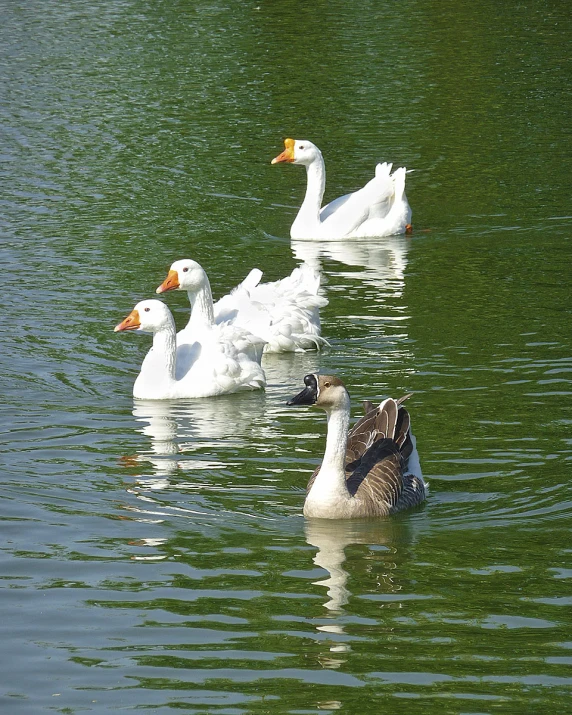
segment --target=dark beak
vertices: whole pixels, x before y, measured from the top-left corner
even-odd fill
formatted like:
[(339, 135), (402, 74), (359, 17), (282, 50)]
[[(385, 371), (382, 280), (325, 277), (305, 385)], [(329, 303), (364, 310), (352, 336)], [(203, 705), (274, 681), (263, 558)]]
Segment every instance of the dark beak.
[(312, 405), (316, 403), (318, 395), (318, 390), (317, 381), (315, 375), (307, 375), (304, 379), (306, 386), (302, 391), (288, 401), (286, 404), (290, 406), (295, 405)]

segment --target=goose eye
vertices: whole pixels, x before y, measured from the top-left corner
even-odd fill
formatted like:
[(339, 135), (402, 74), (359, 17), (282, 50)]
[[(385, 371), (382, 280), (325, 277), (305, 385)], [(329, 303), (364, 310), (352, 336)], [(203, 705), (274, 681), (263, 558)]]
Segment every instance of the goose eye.
[(304, 150), (304, 145), (300, 145), (299, 148), (300, 150)]
[(149, 312), (150, 310), (150, 308), (149, 307), (145, 307), (144, 310), (145, 312)]
[(183, 270), (183, 272), (188, 272), (189, 268), (188, 267), (184, 267)]

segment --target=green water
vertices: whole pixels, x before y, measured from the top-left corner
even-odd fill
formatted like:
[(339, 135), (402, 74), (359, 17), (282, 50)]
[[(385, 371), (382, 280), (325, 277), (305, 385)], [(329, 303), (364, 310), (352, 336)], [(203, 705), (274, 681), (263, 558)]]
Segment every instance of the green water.
[[(566, 3), (340, 2), (54, 2), (5, 2), (0, 8), (0, 151), (2, 296), (1, 409), (2, 656), (0, 706), (8, 714), (136, 711), (241, 714), (342, 712), (367, 715), (564, 713), (572, 711), (571, 416), (569, 406), (572, 376), (569, 103), (570, 17)], [(329, 304), (322, 312), (323, 332), (332, 346), (322, 354), (264, 356), (267, 391), (189, 403), (134, 403), (130, 391), (150, 339), (113, 333), (113, 326), (162, 281), (172, 260), (193, 257), (207, 269), (216, 296), (224, 294), (257, 265), (269, 281), (284, 276), (303, 259), (321, 268)], [(358, 416), (360, 400), (414, 391), (409, 407), (430, 495), (423, 508), (382, 522), (320, 524), (302, 519), (305, 482), (322, 455), (325, 431), (323, 414), (285, 407), (307, 371), (337, 373), (348, 386)], [(305, 191), (300, 167), (269, 166), (286, 136), (311, 139), (323, 150), (328, 170), (327, 200), (365, 184), (378, 160), (409, 167), (407, 194), (413, 210), (414, 235), (367, 242), (291, 243), (288, 230)], [(165, 296), (181, 327), (188, 313), (184, 293)]]

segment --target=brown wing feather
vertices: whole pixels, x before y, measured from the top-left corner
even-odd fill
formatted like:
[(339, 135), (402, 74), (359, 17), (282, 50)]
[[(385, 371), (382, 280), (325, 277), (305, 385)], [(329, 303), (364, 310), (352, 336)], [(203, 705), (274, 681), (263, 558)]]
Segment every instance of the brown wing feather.
[(426, 496), (426, 487), (423, 481), (417, 476), (410, 474), (405, 474), (403, 477), (403, 486), (402, 491), (395, 505), (389, 513), (394, 513), (415, 506), (423, 502)]
[[(377, 441), (356, 465), (347, 482), (348, 490), (350, 494), (370, 507), (371, 515), (389, 513), (397, 504), (402, 491), (403, 460), (398, 447), (392, 439), (386, 438)], [(382, 505), (386, 506), (385, 510), (379, 510)]]
[[(346, 465), (356, 460), (380, 438), (393, 437), (398, 417), (398, 407), (395, 400), (388, 399), (380, 405), (369, 410), (354, 426), (349, 432), (346, 459)], [(367, 401), (363, 403), (365, 408), (371, 406), (371, 402)]]
[(403, 403), (405, 401), (411, 397), (412, 397), (414, 393), (409, 393), (395, 400), (398, 406), (401, 406)]
[(413, 450), (413, 443), (410, 434), (410, 417), (408, 412), (403, 407), (399, 411), (399, 416), (396, 428), (395, 440), (400, 449), (402, 456), (403, 456), (406, 470), (408, 464), (409, 458)]
[(379, 423), (380, 427), (379, 431), (380, 435), (383, 434), (387, 438), (393, 439), (395, 435), (395, 431), (398, 415), (398, 407), (396, 401), (392, 399), (387, 399), (379, 406)]
[(348, 435), (348, 439), (346, 457), (346, 464), (359, 458), (373, 443), (377, 436), (377, 430), (378, 408), (376, 407), (359, 420), (350, 431)]
[(401, 447), (405, 442), (408, 436), (410, 428), (410, 419), (409, 414), (406, 409), (403, 408), (399, 410), (398, 419), (396, 425), (394, 437), (395, 442)]
[(307, 495), (310, 491), (313, 485), (320, 470), (321, 465), (319, 465), (315, 470), (309, 480), (306, 489), (306, 490)]

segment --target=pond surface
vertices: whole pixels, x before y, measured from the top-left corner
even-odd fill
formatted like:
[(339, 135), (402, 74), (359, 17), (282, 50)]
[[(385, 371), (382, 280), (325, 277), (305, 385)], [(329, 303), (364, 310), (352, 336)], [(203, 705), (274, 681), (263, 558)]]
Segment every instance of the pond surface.
[[(5, 3), (0, 10), (1, 125), (2, 397), (2, 666), (0, 704), (7, 714), (146, 711), (232, 714), (345, 712), (400, 715), (569, 712), (572, 680), (571, 260), (568, 82), (570, 19), (566, 3), (367, 2), (178, 2), (39, 0)], [(130, 390), (151, 339), (112, 329), (143, 298), (152, 297), (172, 261), (186, 256), (202, 262), (219, 297), (258, 265), (268, 280), (280, 279), (304, 259), (321, 268), (329, 304), (322, 312), (323, 331), (332, 347), (319, 354), (264, 356), (267, 391), (192, 402), (134, 402)], [(302, 516), (305, 483), (324, 451), (324, 414), (285, 406), (310, 371), (342, 376), (359, 415), (360, 400), (415, 392), (408, 404), (431, 496), (423, 507), (388, 520), (341, 523), (306, 522)], [(328, 170), (327, 200), (365, 184), (381, 159), (411, 168), (407, 192), (413, 211), (414, 235), (362, 242), (290, 242), (288, 230), (303, 196), (305, 177), (300, 167), (269, 166), (286, 136), (311, 139), (323, 150)], [(184, 293), (165, 296), (181, 327), (188, 312)]]

